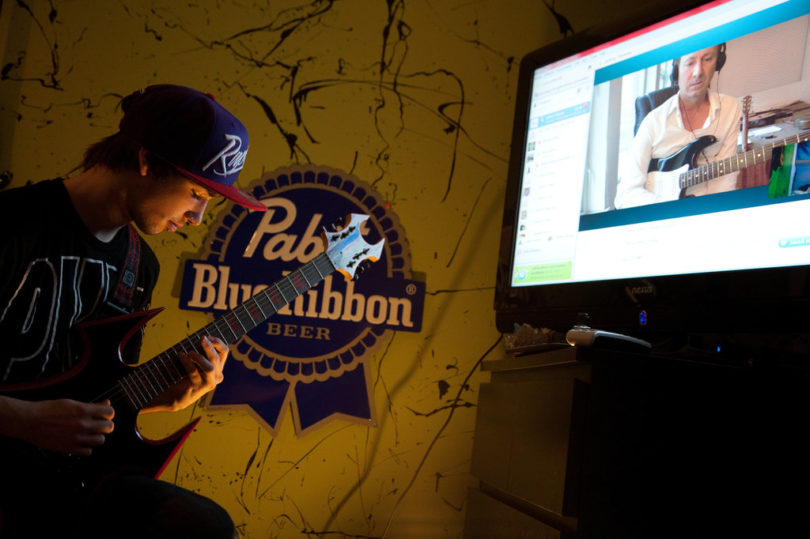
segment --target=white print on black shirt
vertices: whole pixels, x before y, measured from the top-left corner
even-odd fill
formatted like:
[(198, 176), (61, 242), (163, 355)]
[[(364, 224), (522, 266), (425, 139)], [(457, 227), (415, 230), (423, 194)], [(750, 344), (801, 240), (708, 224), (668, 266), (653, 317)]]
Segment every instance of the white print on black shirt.
[[(36, 378), (46, 371), (54, 356), (54, 349), (60, 346), (55, 337), (64, 338), (71, 327), (93, 313), (108, 297), (110, 280), (118, 269), (102, 260), (69, 256), (63, 256), (57, 259), (41, 258), (33, 260), (29, 265), (9, 302), (0, 313), (0, 332), (9, 353), (6, 359), (0, 358), (0, 383), (10, 380), (13, 370), (24, 369), (26, 378)], [(64, 362), (69, 362), (71, 358), (59, 358)]]

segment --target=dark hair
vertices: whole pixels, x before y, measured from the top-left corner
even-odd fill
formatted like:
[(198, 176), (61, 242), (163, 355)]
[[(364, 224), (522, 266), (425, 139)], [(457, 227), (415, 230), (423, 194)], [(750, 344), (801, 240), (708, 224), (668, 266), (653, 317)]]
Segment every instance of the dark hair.
[[(87, 170), (95, 166), (100, 165), (115, 171), (139, 171), (138, 151), (142, 148), (141, 144), (120, 132), (106, 137), (88, 147), (84, 155), (81, 165), (82, 170)], [(156, 177), (161, 178), (177, 173), (176, 169), (170, 164), (158, 156), (148, 151), (146, 157), (150, 172)], [(134, 93), (120, 100), (119, 106), (125, 114), (131, 103), (140, 94)]]
[[(716, 62), (716, 71), (719, 72), (722, 68), (727, 60), (726, 51), (726, 43), (724, 42), (717, 45), (718, 51)], [(672, 70), (670, 77), (673, 86), (678, 86), (679, 68), (680, 57), (673, 59)]]

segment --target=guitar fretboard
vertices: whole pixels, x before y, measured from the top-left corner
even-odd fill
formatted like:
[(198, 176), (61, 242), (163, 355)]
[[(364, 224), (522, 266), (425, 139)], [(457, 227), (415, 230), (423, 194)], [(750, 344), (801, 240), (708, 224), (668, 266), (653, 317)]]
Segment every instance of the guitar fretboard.
[(200, 342), (204, 335), (217, 336), (227, 343), (233, 343), (302, 294), (316, 285), (337, 269), (325, 251), (306, 264), (259, 292), (239, 306), (219, 317), (187, 338), (136, 368), (118, 381), (119, 392), (133, 409), (139, 410), (164, 391), (188, 375), (178, 357), (180, 353), (198, 352), (204, 355)]
[(681, 189), (690, 187), (724, 175), (729, 174), (766, 161), (767, 157), (774, 148), (790, 144), (810, 141), (810, 131), (806, 131), (793, 136), (778, 140), (722, 160), (711, 163), (686, 171), (679, 176), (679, 184)]

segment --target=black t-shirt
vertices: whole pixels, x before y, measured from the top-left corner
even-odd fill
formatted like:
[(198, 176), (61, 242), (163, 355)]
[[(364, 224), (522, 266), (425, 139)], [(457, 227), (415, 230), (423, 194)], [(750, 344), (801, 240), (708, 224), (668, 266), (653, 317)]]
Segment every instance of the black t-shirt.
[[(37, 380), (64, 372), (75, 364), (79, 351), (69, 336), (71, 327), (80, 322), (109, 317), (148, 308), (159, 270), (158, 258), (140, 236), (140, 261), (131, 306), (123, 309), (112, 300), (121, 268), (125, 266), (130, 238), (129, 230), (124, 226), (109, 244), (98, 240), (87, 228), (75, 210), (61, 179), (40, 182), (24, 187), (0, 192), (0, 343), (0, 385)], [(127, 347), (128, 360), (136, 359), (140, 346), (140, 334)]]

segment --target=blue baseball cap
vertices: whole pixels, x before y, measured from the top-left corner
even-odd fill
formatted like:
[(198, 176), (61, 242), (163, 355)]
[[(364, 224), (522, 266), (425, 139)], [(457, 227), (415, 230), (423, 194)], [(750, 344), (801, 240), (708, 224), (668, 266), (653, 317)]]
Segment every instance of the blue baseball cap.
[(259, 201), (234, 185), (244, 163), (248, 148), (249, 138), (245, 126), (232, 114), (215, 100), (213, 96), (179, 85), (162, 84), (147, 87), (135, 92), (122, 100), (123, 117), (120, 123), (120, 132), (141, 144), (144, 148), (175, 167), (179, 172), (209, 189), (242, 206), (256, 210), (265, 211), (266, 207)]

